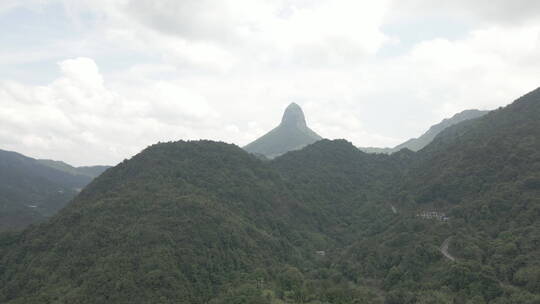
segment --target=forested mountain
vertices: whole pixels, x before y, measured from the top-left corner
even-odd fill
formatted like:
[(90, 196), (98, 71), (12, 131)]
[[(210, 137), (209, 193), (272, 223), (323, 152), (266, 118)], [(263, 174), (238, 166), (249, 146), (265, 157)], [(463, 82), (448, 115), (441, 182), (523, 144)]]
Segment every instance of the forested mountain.
[(323, 140), (265, 162), (233, 145), (206, 141), (162, 143), (149, 147), (134, 157), (106, 171), (81, 192), (72, 203), (48, 221), (20, 232), (0, 236), (0, 303), (390, 303), (540, 303), (540, 92), (539, 88), (507, 106), (477, 119), (465, 121), (444, 130), (426, 147), (417, 153), (406, 149), (390, 155), (364, 153), (345, 140)]
[(469, 120), (481, 117), (490, 111), (470, 110), (466, 110), (452, 116), (451, 118), (445, 119), (439, 123), (430, 127), (428, 131), (423, 134), (419, 137), (410, 139), (403, 143), (391, 148), (375, 148), (373, 147), (359, 148), (363, 151), (370, 153), (393, 153), (406, 148), (413, 151), (419, 151), (433, 141), (438, 134), (447, 128), (463, 121)]
[[(540, 269), (537, 258), (540, 254), (540, 89), (536, 89), (505, 108), (493, 111), (481, 118), (462, 122), (441, 132), (432, 143), (411, 158), (404, 176), (387, 198), (398, 211), (398, 219), (383, 231), (355, 242), (340, 257), (342, 267), (354, 274), (369, 273), (371, 278), (379, 278), (387, 292), (387, 303), (413, 303), (430, 299), (432, 303), (533, 303), (540, 302)], [(444, 240), (448, 240), (449, 252), (457, 261), (450, 263), (437, 252)]]
[(273, 158), (287, 152), (300, 149), (323, 138), (317, 134), (308, 127), (302, 109), (295, 103), (291, 103), (286, 109), (283, 115), (280, 125), (261, 137), (244, 147), (245, 150), (251, 153), (263, 155), (268, 158)]
[[(236, 286), (257, 278), (256, 273), (263, 273), (287, 262), (299, 261), (299, 248), (309, 247), (309, 240), (315, 236), (302, 234), (302, 224), (296, 223), (295, 218), (305, 218), (307, 213), (293, 197), (276, 172), (255, 157), (232, 145), (209, 142), (176, 142), (151, 146), (135, 157), (107, 171), (95, 180), (67, 207), (47, 223), (27, 230), (13, 240), (4, 253), (1, 265), (13, 265), (10, 269), (2, 268), (0, 302), (44, 303), (53, 301), (99, 303), (203, 303), (227, 291), (226, 286)], [(42, 265), (29, 270), (27, 263)], [(51, 281), (46, 278), (54, 277), (59, 279)], [(293, 246), (293, 242), (299, 242), (299, 246)]]
[(41, 221), (55, 213), (64, 206), (85, 186), (93, 179), (93, 175), (103, 168), (99, 167), (91, 167), (75, 168), (60, 162), (54, 162), (58, 164), (63, 164), (63, 168), (72, 168), (73, 172), (50, 165), (51, 161), (43, 162), (15, 152), (0, 150), (0, 230), (15, 228), (21, 228), (33, 223)]

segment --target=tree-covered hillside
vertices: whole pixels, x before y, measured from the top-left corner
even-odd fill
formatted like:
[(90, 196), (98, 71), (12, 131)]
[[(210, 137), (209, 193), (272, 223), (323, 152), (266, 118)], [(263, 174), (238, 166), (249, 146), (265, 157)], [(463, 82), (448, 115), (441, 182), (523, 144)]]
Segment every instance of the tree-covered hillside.
[(30, 224), (39, 222), (54, 214), (63, 207), (86, 185), (94, 178), (86, 174), (76, 174), (45, 165), (41, 161), (13, 152), (0, 150), (0, 230), (23, 228)]
[(105, 172), (81, 192), (72, 203), (47, 222), (23, 231), (0, 236), (0, 303), (394, 303), (540, 303), (540, 89), (524, 96), (509, 106), (492, 112), (481, 118), (460, 123), (440, 133), (430, 145), (418, 152), (405, 150), (389, 155), (365, 154), (344, 140), (321, 140), (298, 151), (290, 152), (270, 161), (260, 159), (233, 145), (206, 141), (162, 143), (149, 147), (134, 157)]
[(2, 265), (11, 265), (1, 269), (2, 287), (0, 302), (29, 303), (63, 302), (114, 303), (205, 303), (232, 285), (252, 279), (256, 270), (266, 271), (287, 262), (296, 263), (299, 259), (301, 248), (309, 248), (309, 240), (315, 236), (302, 235), (303, 225), (294, 221), (298, 217), (303, 217), (306, 212), (298, 202), (293, 199), (277, 174), (262, 162), (235, 146), (209, 142), (178, 142), (151, 146), (138, 155), (108, 171), (94, 181), (77, 197), (73, 203), (48, 222), (24, 231), (3, 255)]
[[(540, 124), (540, 90), (534, 90), (509, 106), (492, 112), (481, 118), (461, 123), (444, 131), (429, 145), (410, 159), (404, 175), (386, 197), (398, 211), (395, 222), (385, 226), (385, 230), (352, 243), (340, 256), (338, 264), (349, 272), (351, 277), (370, 278), (378, 280), (387, 293), (387, 303), (414, 303), (424, 301), (431, 303), (533, 303), (540, 302), (540, 270), (538, 260), (540, 253)], [(439, 252), (446, 242), (449, 246), (449, 253), (456, 261), (444, 258)], [(429, 219), (429, 213), (437, 213)]]
[(372, 216), (383, 217), (392, 215), (390, 203), (385, 196), (401, 178), (404, 173), (408, 160), (414, 157), (411, 151), (403, 151), (391, 156), (383, 154), (368, 154), (361, 151), (345, 140), (322, 140), (300, 151), (290, 152), (272, 161), (271, 166), (279, 171), (281, 176), (300, 201), (316, 215), (320, 229), (333, 240), (346, 243), (355, 238), (360, 230), (372, 229)]

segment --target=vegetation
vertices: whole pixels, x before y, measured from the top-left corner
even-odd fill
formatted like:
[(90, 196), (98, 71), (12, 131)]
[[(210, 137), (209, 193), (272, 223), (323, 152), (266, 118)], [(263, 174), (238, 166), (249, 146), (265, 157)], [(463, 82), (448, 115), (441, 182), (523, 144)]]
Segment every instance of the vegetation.
[[(405, 150), (389, 155), (365, 154), (344, 140), (324, 140), (269, 161), (249, 154), (234, 145), (205, 141), (164, 143), (149, 147), (133, 158), (105, 172), (81, 192), (72, 203), (48, 221), (20, 232), (0, 235), (0, 302), (7, 303), (424, 303), (540, 303), (540, 89), (524, 96), (508, 107), (494, 111), (478, 119), (462, 122), (440, 133), (430, 145), (418, 152)], [(446, 241), (454, 261), (443, 255), (439, 247)], [(430, 218), (417, 216), (427, 210), (445, 216)]]
[[(54, 164), (63, 164), (65, 168), (54, 168), (51, 161), (44, 163), (43, 161), (30, 158), (14, 152), (0, 150), (0, 230), (23, 228), (30, 224), (39, 222), (54, 214), (63, 207), (85, 186), (93, 179), (92, 173), (98, 173), (103, 167), (87, 167), (75, 168), (60, 162), (54, 162)], [(74, 170), (81, 170), (85, 173), (76, 174), (67, 170), (68, 166)]]

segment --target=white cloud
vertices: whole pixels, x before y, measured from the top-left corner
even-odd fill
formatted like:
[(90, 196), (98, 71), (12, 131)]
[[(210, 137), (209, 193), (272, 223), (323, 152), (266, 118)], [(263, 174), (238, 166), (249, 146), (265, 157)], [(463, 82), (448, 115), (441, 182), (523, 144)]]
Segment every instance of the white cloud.
[[(439, 39), (423, 42), (414, 47), (408, 55), (404, 57), (404, 66), (409, 70), (415, 70), (422, 82), (430, 84), (428, 90), (433, 92), (427, 96), (451, 111), (443, 111), (443, 115), (449, 115), (457, 109), (472, 108), (486, 108), (491, 109), (509, 102), (509, 98), (516, 97), (536, 87), (540, 80), (534, 70), (540, 66), (538, 61), (529, 60), (533, 58), (538, 59), (540, 52), (540, 26), (520, 28), (505, 28), (495, 27), (473, 31), (466, 39), (454, 41)], [(437, 108), (435, 103), (433, 108)]]
[(441, 15), (454, 15), (475, 22), (481, 21), (491, 23), (501, 23), (507, 26), (512, 25), (519, 25), (522, 23), (526, 23), (539, 17), (540, 15), (540, 2), (533, 0), (476, 0), (472, 1), (468, 0), (440, 1), (426, 0), (393, 0), (393, 9), (397, 14), (426, 15), (434, 14)]
[(142, 47), (156, 51), (175, 64), (185, 64), (197, 67), (225, 70), (252, 63), (274, 64), (331, 65), (338, 64), (343, 65), (352, 60), (357, 61), (375, 53), (389, 39), (379, 29), (390, 1), (362, 2), (350, 0), (322, 1), (280, 1), (258, 0), (243, 1), (235, 0), (216, 1), (210, 0), (196, 1), (192, 0), (184, 1), (165, 0), (149, 1), (125, 1), (111, 0), (106, 3), (102, 1), (94, 1), (85, 5), (105, 15), (103, 21), (108, 38), (138, 48)]
[(86, 58), (78, 58), (76, 59), (69, 59), (59, 63), (60, 69), (63, 75), (65, 80), (75, 82), (74, 85), (79, 88), (84, 88), (92, 91), (97, 90), (103, 90), (103, 78), (99, 72), (98, 67), (92, 59)]
[[(332, 138), (345, 138), (360, 146), (390, 146), (419, 135), (431, 125), (459, 111), (469, 108), (491, 109), (509, 103), (512, 99), (538, 86), (540, 62), (539, 23), (532, 11), (519, 14), (514, 3), (497, 1), (490, 9), (486, 1), (441, 3), (430, 1), (276, 0), (172, 1), (97, 0), (87, 1), (65, 0), (71, 18), (81, 18), (82, 38), (73, 40), (64, 52), (59, 46), (46, 48), (48, 53), (65, 58), (88, 56), (100, 63), (101, 72), (91, 58), (67, 59), (59, 64), (60, 76), (42, 86), (27, 85), (23, 82), (0, 81), (0, 143), (2, 148), (79, 163), (112, 163), (137, 152), (143, 147), (156, 141), (203, 138), (246, 144), (276, 126), (287, 103), (294, 101), (303, 106), (309, 123), (319, 134)], [(401, 13), (414, 19), (449, 14), (466, 23), (467, 32), (457, 38), (440, 35), (409, 45), (401, 45), (399, 36), (391, 36), (383, 31), (385, 25)], [(21, 62), (41, 62), (45, 58), (40, 50), (21, 46), (21, 55), (7, 53), (0, 63)], [(395, 47), (400, 51), (390, 56), (380, 56), (381, 48)], [(509, 26), (507, 20), (524, 19)]]
[(59, 0), (2, 0), (0, 3), (0, 13), (6, 12), (15, 8), (22, 7), (36, 9), (40, 9), (44, 6), (51, 3), (58, 1)]
[(161, 140), (174, 140), (180, 138), (198, 138), (200, 133), (213, 132), (220, 134), (220, 125), (213, 120), (218, 116), (203, 97), (175, 83), (149, 82), (144, 87), (132, 88), (110, 88), (104, 85), (104, 81), (94, 61), (89, 58), (77, 58), (63, 61), (59, 63), (62, 74), (60, 78), (46, 86), (28, 86), (11, 82), (0, 82), (0, 119), (1, 129), (7, 131), (0, 134), (0, 141), (15, 150), (37, 157), (51, 157), (75, 163), (109, 163), (119, 161), (148, 145)]

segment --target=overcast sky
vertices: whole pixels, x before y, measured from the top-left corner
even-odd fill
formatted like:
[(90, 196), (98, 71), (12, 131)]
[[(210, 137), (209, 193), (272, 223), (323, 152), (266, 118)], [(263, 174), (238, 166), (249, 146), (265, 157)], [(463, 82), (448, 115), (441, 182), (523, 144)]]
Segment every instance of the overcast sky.
[(284, 109), (291, 101), (301, 104), (311, 129), (328, 138), (344, 138), (359, 146), (393, 146), (422, 133), (430, 126), (465, 109), (492, 109), (503, 106), (540, 85), (540, 0), (458, 0), (450, 1), (418, 0), (296, 0), (0, 0), (0, 149), (17, 151), (29, 156), (62, 160), (75, 165), (114, 164), (135, 154), (148, 145), (161, 141), (204, 138), (245, 145), (279, 124)]

